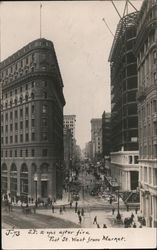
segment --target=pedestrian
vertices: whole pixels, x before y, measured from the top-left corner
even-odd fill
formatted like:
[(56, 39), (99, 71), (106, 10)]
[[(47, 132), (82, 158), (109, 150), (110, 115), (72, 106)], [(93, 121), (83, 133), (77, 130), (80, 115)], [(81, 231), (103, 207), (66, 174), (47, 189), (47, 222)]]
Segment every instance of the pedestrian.
[(79, 215), (79, 222), (81, 225), (82, 220), (81, 215)]
[(54, 196), (54, 203), (56, 203), (56, 198)]
[(110, 197), (110, 204), (112, 204), (112, 197)]
[(97, 224), (97, 228), (100, 228), (100, 226), (101, 225)]
[(135, 211), (136, 215), (137, 214), (138, 208), (136, 206)]
[(127, 211), (129, 211), (129, 207), (130, 206), (126, 205)]
[(133, 220), (134, 216), (133, 212), (131, 215), (131, 219)]
[(54, 213), (54, 205), (52, 203), (52, 213)]
[(103, 224), (103, 228), (107, 228), (106, 224)]
[(66, 210), (64, 205), (63, 208), (64, 213)]
[(95, 216), (93, 222), (93, 224), (97, 224), (97, 216)]
[(114, 215), (115, 209), (113, 206), (112, 211), (112, 215)]
[(134, 222), (133, 227), (134, 228), (136, 228), (136, 224)]
[(72, 201), (70, 201), (70, 208), (72, 208)]
[(81, 215), (84, 216), (84, 209), (82, 207), (81, 211)]
[(80, 210), (77, 211), (79, 217), (80, 214)]
[(62, 214), (62, 207), (60, 207), (60, 214)]

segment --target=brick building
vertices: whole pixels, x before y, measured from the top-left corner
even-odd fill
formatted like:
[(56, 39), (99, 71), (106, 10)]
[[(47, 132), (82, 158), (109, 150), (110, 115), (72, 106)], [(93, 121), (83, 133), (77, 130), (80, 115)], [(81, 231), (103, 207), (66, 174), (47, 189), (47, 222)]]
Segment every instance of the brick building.
[(62, 181), (63, 159), (64, 155), (63, 148), (63, 107), (65, 104), (63, 93), (63, 84), (56, 56), (54, 47), (52, 42), (45, 39), (38, 39), (30, 43), (9, 57), (0, 64), (0, 71), (2, 86), (1, 128), (1, 144), (2, 148), (1, 155), (1, 164), (2, 192), (6, 192), (10, 193), (12, 197), (24, 199), (31, 198), (44, 200), (49, 198), (62, 196)]

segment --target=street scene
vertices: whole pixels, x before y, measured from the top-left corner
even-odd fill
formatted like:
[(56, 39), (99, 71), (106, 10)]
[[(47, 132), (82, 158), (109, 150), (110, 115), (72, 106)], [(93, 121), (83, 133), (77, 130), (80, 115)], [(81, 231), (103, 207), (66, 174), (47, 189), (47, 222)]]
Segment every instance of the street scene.
[(1, 112), (1, 193), (2, 229), (57, 228), (114, 228), (157, 228), (157, 222), (157, 1), (153, 0), (134, 1), (130, 0), (114, 1), (61, 1), (52, 2), (38, 1), (30, 3), (20, 1), (15, 3), (5, 1), (1, 2), (1, 37), (0, 86)]

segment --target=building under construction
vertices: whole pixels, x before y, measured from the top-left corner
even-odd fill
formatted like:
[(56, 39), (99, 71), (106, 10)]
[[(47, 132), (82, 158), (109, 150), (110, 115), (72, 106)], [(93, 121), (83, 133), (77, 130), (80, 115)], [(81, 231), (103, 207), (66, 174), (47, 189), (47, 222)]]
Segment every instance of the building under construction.
[(136, 58), (134, 55), (133, 50), (136, 37), (136, 20), (138, 13), (137, 11), (126, 15), (121, 18), (117, 27), (109, 58), (111, 70), (111, 144), (111, 172), (113, 176), (118, 180), (121, 190), (133, 190), (137, 188), (138, 184), (138, 126), (137, 105), (136, 101), (137, 85), (137, 67)]

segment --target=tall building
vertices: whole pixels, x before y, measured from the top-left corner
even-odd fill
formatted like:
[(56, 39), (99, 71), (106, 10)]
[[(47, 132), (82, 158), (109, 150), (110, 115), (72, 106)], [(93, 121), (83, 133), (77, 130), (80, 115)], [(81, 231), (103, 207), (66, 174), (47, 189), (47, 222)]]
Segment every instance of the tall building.
[(111, 173), (114, 178), (116, 178), (120, 186), (121, 190), (132, 190), (137, 188), (138, 184), (138, 126), (137, 105), (136, 101), (137, 85), (137, 67), (136, 58), (133, 52), (134, 45), (136, 37), (136, 24), (137, 12), (124, 16), (119, 22), (110, 53), (109, 59), (110, 63), (111, 73), (111, 144), (112, 142), (111, 149)]
[(64, 115), (64, 130), (69, 129), (70, 129), (72, 136), (72, 161), (74, 164), (75, 152), (76, 142), (75, 133), (76, 115)]
[(2, 86), (1, 133), (1, 143), (2, 148), (1, 161), (2, 191), (10, 193), (11, 197), (18, 199), (39, 199), (44, 200), (49, 198), (62, 196), (62, 181), (63, 159), (64, 155), (63, 148), (63, 108), (65, 101), (63, 94), (63, 84), (53, 44), (51, 41), (44, 39), (38, 39), (30, 43), (9, 57), (0, 64), (0, 70)]
[(111, 145), (111, 113), (108, 113), (104, 111), (104, 112), (102, 116), (102, 153), (103, 157), (108, 156), (110, 155)]
[(95, 118), (97, 119), (92, 119), (91, 122), (91, 137), (92, 147), (93, 159), (98, 160), (102, 157), (102, 119), (100, 118)]
[(138, 91), (137, 95), (138, 105), (139, 133), (139, 171), (140, 175), (139, 179), (140, 193), (140, 205), (143, 215), (146, 220), (146, 225), (150, 227), (157, 227), (157, 1), (153, 0), (144, 0), (138, 17), (137, 24), (137, 36), (135, 48), (135, 52), (137, 57), (138, 79)]
[(72, 134), (70, 129), (69, 128), (65, 128), (64, 131), (64, 161), (66, 166), (66, 170), (68, 170), (70, 167), (72, 160), (73, 155), (72, 154), (73, 150), (72, 152)]
[(90, 159), (94, 158), (93, 157), (92, 149), (93, 149), (92, 145), (92, 141), (88, 141), (90, 142), (86, 143), (85, 148), (85, 157)]
[(69, 128), (71, 131), (73, 140), (75, 137), (75, 129), (76, 119), (76, 115), (64, 115), (64, 128)]

